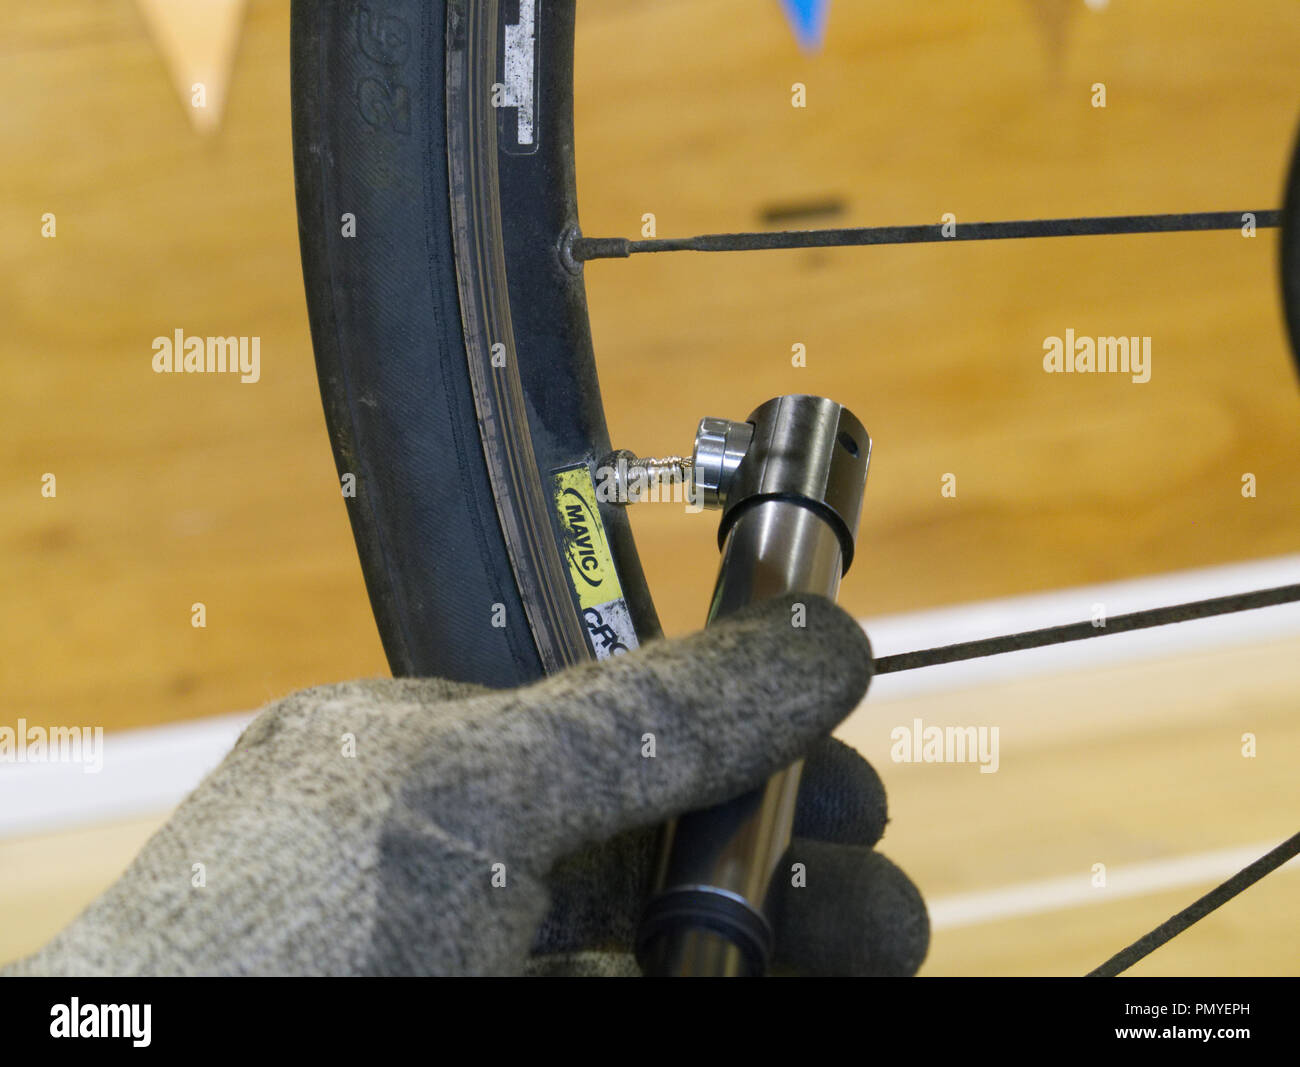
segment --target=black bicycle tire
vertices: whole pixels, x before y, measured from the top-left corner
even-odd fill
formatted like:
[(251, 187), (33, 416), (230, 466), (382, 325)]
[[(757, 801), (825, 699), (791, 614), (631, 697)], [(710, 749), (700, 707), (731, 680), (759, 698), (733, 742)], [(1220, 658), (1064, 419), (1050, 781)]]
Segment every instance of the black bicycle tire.
[[(609, 450), (580, 273), (562, 262), (559, 239), (577, 223), (572, 130), (573, 0), (549, 0), (537, 8), (537, 144), (528, 154), (497, 152), (495, 123), (474, 93), (447, 90), (495, 71), (499, 28), (519, 10), (502, 11), (496, 0), (380, 0), (358, 3), (294, 0), (290, 25), (295, 176), (305, 289), (323, 405), (338, 472), (355, 478), (347, 505), (371, 603), (391, 669), (398, 675), (435, 675), (497, 686), (519, 685), (588, 654), (575, 598), (555, 599), (562, 531), (544, 495), (550, 473), (585, 464), (590, 472)], [(492, 260), (488, 304), (506, 288), (507, 347), (517, 406), (494, 413), (474, 392), (487, 357), (475, 304), (466, 302), (466, 274)], [(655, 635), (659, 628), (623, 509), (602, 502), (599, 512), (638, 639)], [(496, 213), (493, 226), (454, 228), (458, 166)], [(485, 448), (500, 448), (502, 432), (508, 449), (528, 462), (517, 474), (532, 487), (528, 495), (493, 485)], [(511, 507), (521, 513), (533, 539), (512, 557), (503, 525)], [(539, 590), (542, 555), (549, 556), (549, 607)], [(449, 134), (469, 147), (453, 160), (448, 150)], [(352, 215), (353, 236), (344, 236), (344, 213)]]
[(1285, 184), (1279, 241), (1279, 274), (1284, 317), (1286, 323), (1294, 366), (1300, 376), (1300, 131), (1297, 131)]

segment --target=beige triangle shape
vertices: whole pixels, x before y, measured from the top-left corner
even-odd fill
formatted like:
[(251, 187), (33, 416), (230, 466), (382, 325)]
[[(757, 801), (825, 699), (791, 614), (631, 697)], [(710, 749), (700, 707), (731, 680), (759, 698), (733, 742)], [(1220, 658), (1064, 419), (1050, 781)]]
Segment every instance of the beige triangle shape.
[(1059, 81), (1067, 47), (1071, 20), (1078, 0), (1029, 0), (1044, 44), (1046, 62), (1055, 79)]
[(207, 133), (216, 130), (220, 124), (241, 26), (246, 0), (136, 0), (142, 15), (171, 75), (184, 107), (197, 131)]

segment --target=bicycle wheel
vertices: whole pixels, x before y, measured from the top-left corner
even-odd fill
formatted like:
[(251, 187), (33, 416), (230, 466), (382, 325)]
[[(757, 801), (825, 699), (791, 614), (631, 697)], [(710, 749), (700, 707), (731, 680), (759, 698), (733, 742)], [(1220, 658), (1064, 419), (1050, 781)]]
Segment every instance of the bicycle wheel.
[(1284, 191), (1279, 248), (1279, 271), (1283, 308), (1293, 359), (1300, 375), (1300, 131), (1297, 131)]
[(301, 250), (311, 329), (326, 419), (374, 614), (394, 674), (440, 676), (509, 687), (586, 658), (632, 647), (660, 631), (624, 511), (592, 493), (595, 465), (609, 451), (580, 268), (566, 263), (559, 240), (577, 224), (572, 135), (573, 1), (401, 0), (354, 4), (293, 0), (291, 50), (294, 156)]
[[(325, 412), (348, 503), (375, 616), (395, 674), (433, 674), (509, 687), (583, 659), (631, 647), (659, 631), (625, 513), (594, 493), (596, 464), (610, 452), (589, 334), (581, 262), (646, 253), (709, 252), (1201, 231), (1280, 227), (1283, 299), (1298, 366), (1300, 350), (1300, 146), (1293, 161), (1284, 210), (1218, 211), (740, 233), (635, 240), (578, 236), (571, 105), (575, 0), (363, 0), (357, 3), (293, 0), (292, 21), (294, 153), (304, 276)], [(1116, 975), (1300, 851), (1298, 834), (1091, 972)], [(1102, 635), (1093, 623), (1068, 624), (878, 658), (875, 673), (890, 673)], [(1106, 634), (1300, 601), (1298, 584), (1111, 617)]]

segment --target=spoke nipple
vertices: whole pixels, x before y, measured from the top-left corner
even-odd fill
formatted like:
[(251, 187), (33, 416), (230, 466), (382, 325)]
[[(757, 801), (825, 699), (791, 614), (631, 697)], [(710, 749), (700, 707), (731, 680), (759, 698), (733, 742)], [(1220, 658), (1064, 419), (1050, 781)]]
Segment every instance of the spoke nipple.
[(579, 225), (573, 224), (568, 227), (562, 232), (557, 246), (557, 250), (561, 264), (568, 272), (574, 275), (581, 275), (583, 268), (582, 262), (576, 259), (573, 253), (574, 242), (581, 237), (581, 231)]

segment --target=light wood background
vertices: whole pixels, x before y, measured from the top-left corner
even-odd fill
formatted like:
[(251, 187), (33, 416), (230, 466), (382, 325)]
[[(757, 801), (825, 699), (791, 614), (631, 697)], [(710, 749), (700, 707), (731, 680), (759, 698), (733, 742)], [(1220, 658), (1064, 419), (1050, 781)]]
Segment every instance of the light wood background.
[[(196, 132), (142, 17), (130, 0), (72, 0), (46, 6), (3, 1), (6, 31), (0, 45), (0, 226), (0, 363), (5, 401), (0, 472), (0, 717), (131, 727), (253, 707), (300, 686), (384, 671), (329, 453), (316, 389), (299, 271), (290, 159), (286, 3), (250, 1), (219, 127)], [(687, 449), (699, 415), (740, 416), (779, 392), (825, 393), (851, 406), (873, 433), (875, 449), (857, 561), (842, 593), (845, 606), (864, 616), (1298, 550), (1300, 403), (1277, 302), (1275, 233), (1223, 233), (636, 259), (587, 267), (593, 328), (615, 444), (654, 455)], [(1003, 0), (834, 4), (825, 54), (800, 54), (773, 0), (603, 0), (579, 12), (577, 103), (580, 200), (585, 233), (635, 236), (651, 211), (661, 236), (757, 227), (771, 206), (839, 198), (844, 211), (808, 225), (906, 223), (1172, 211), (1276, 208), (1300, 106), (1300, 8), (1287, 0), (1210, 4)], [(1090, 841), (1198, 848), (1181, 822), (1219, 775), (1222, 737), (1176, 740), (1154, 727), (1141, 737), (1090, 735), (1087, 795), (1061, 793), (1060, 823), (1045, 822), (1019, 846), (1025, 807), (1079, 757), (1073, 743), (1043, 744), (1030, 777), (1016, 779), (969, 837), (951, 840), (932, 826), (965, 806), (967, 793), (893, 767), (896, 854), (929, 892), (949, 892), (1091, 864)], [(678, 633), (701, 622), (716, 562), (713, 519), (646, 504), (633, 520), (666, 628)], [(261, 383), (152, 374), (151, 338), (174, 331), (262, 337)], [(1065, 332), (1152, 336), (1152, 381), (1043, 374), (1042, 339)], [(1295, 776), (1279, 773), (1211, 806), (1210, 848), (1290, 833)], [(932, 969), (1073, 967), (1027, 936), (974, 928), (936, 946)], [(1252, 947), (1230, 931), (1170, 968), (1296, 969), (1295, 940)], [(1125, 822), (1133, 789), (1166, 791), (1140, 831)], [(1295, 883), (1273, 911), (1233, 913), (1257, 933), (1290, 915)], [(124, 844), (95, 876), (56, 878), (78, 900), (130, 853)], [(1107, 920), (1139, 934), (1149, 901), (1104, 909)], [(1296, 755), (1283, 672), (1271, 720)], [(207, 629), (189, 626), (194, 601), (207, 604)], [(793, 82), (807, 85), (807, 109), (789, 106)], [(42, 213), (57, 214), (58, 237), (41, 238)], [(1091, 107), (1092, 83), (1107, 84), (1107, 108)], [(41, 498), (43, 473), (57, 474), (58, 497)], [(790, 367), (792, 344), (807, 345), (807, 368)], [(940, 497), (943, 474), (957, 474), (957, 498)], [(1257, 475), (1258, 498), (1241, 497), (1244, 472)], [(1246, 698), (1216, 690), (1225, 709)]]

